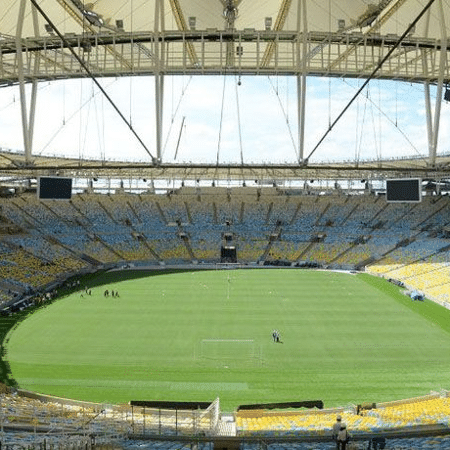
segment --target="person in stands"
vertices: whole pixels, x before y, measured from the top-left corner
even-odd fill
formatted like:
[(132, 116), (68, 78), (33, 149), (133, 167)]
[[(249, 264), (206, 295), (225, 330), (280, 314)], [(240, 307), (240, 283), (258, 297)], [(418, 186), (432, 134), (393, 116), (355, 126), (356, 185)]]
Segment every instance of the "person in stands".
[(340, 415), (339, 414), (336, 418), (336, 421), (333, 426), (332, 431), (332, 437), (335, 442), (336, 442), (336, 446), (337, 450), (339, 449), (339, 445), (337, 441), (337, 439), (339, 432), (341, 428), (342, 423), (342, 419)]
[(338, 450), (346, 450), (346, 446), (349, 441), (350, 437), (349, 435), (345, 424), (342, 424), (339, 432), (337, 438), (337, 446)]

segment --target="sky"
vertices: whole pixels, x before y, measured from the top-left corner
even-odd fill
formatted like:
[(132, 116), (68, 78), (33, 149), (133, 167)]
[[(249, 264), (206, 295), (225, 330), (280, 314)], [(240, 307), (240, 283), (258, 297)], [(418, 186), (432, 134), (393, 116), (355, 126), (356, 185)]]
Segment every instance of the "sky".
[[(262, 76), (254, 77), (218, 76), (214, 77), (166, 76), (165, 81), (163, 143), (163, 162), (193, 163), (294, 163), (299, 159), (296, 78), (284, 76)], [(124, 160), (146, 162), (152, 159), (91, 79), (43, 82), (39, 86), (33, 149), (33, 154), (46, 155), (62, 155), (84, 159)], [(400, 82), (372, 80), (311, 156), (309, 162), (355, 161), (394, 157), (427, 155), (428, 151), (423, 85)], [(303, 156), (307, 157), (365, 80), (315, 78), (307, 77), (305, 144)], [(153, 155), (156, 156), (155, 107), (154, 83), (151, 77), (111, 78), (100, 80), (103, 87)], [(0, 88), (0, 147), (23, 150), (19, 91), (17, 87)], [(450, 103), (442, 102), (438, 154), (450, 153)]]

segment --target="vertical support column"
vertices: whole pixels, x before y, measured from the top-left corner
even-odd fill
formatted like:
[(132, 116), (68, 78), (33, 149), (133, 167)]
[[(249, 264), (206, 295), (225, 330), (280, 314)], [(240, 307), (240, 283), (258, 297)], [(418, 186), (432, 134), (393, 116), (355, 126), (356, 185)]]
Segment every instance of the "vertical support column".
[[(429, 162), (430, 166), (434, 166), (436, 162), (440, 121), (444, 79), (446, 70), (448, 36), (447, 35), (443, 5), (442, 0), (438, 0), (438, 14), (441, 33), (439, 69), (436, 91), (436, 100), (434, 108), (434, 118), (432, 115), (432, 111), (430, 93), (429, 83), (425, 82), (424, 88), (426, 112), (428, 139), (428, 144)], [(428, 67), (426, 59), (425, 58), (426, 73), (428, 73)]]
[[(431, 154), (432, 145), (433, 139), (433, 124), (431, 108), (431, 101), (429, 81), (425, 81), (424, 85), (425, 105), (426, 116), (427, 134), (428, 149), (429, 157)], [(426, 58), (426, 55), (423, 56)]]
[(162, 72), (162, 63), (164, 56), (164, 43), (161, 37), (161, 31), (164, 31), (164, 5), (163, 0), (156, 0), (155, 5), (155, 24), (154, 28), (155, 34), (155, 97), (156, 119), (156, 163), (160, 163), (162, 156), (162, 139), (163, 117), (164, 83), (164, 76)]
[(163, 107), (164, 85), (164, 76), (160, 73), (155, 73), (155, 96), (156, 118), (156, 161), (159, 163), (162, 157), (162, 138), (163, 116)]
[[(34, 61), (33, 72), (34, 77), (32, 82), (32, 86), (30, 103), (30, 107), (28, 125), (28, 136), (30, 148), (30, 160), (33, 146), (34, 131), (35, 117), (37, 97), (37, 87), (38, 83), (36, 77), (38, 73), (40, 60), (38, 51), (36, 52)], [(32, 4), (31, 6), (33, 22), (34, 33), (37, 38), (40, 35), (39, 30), (38, 13), (35, 6)]]
[(297, 42), (297, 56), (299, 66), (301, 61), (301, 71), (298, 72), (297, 77), (297, 89), (298, 111), (298, 163), (304, 163), (304, 145), (305, 123), (306, 97), (306, 82), (307, 60), (307, 21), (306, 0), (298, 0), (297, 13), (297, 28), (300, 35), (300, 29), (302, 29), (302, 46), (300, 50), (300, 41)]
[(22, 128), (25, 156), (26, 163), (31, 163), (31, 144), (29, 141), (28, 117), (27, 109), (25, 83), (23, 54), (22, 37), (23, 26), (25, 14), (26, 0), (20, 0), (20, 4), (19, 9), (15, 40), (16, 44), (17, 69), (18, 71), (19, 86), (21, 110)]
[[(19, 11), (15, 37), (16, 45), (17, 67), (18, 72), (22, 125), (22, 129), (24, 145), (25, 159), (27, 164), (32, 162), (32, 145), (33, 141), (35, 117), (37, 94), (37, 80), (33, 77), (32, 82), (30, 104), (29, 112), (27, 106), (27, 98), (25, 85), (24, 62), (22, 40), (22, 36), (26, 5), (26, 0), (20, 0)], [(32, 4), (32, 13), (33, 25), (35, 36), (39, 36), (38, 19), (36, 8)], [(36, 75), (39, 69), (39, 57), (35, 55), (33, 74)]]
[(438, 142), (440, 119), (443, 91), (444, 76), (446, 71), (447, 53), (447, 45), (448, 39), (445, 21), (445, 17), (442, 0), (438, 0), (438, 5), (439, 11), (438, 15), (441, 32), (441, 43), (438, 79), (436, 93), (436, 100), (434, 118), (432, 144), (430, 151), (430, 162), (431, 166), (435, 166)]
[[(430, 89), (429, 82), (425, 80), (424, 85), (425, 105), (426, 115), (427, 137), (429, 155), (432, 144), (432, 121), (431, 104)], [(429, 69), (427, 57), (427, 52), (422, 51), (422, 58), (423, 72), (426, 77), (429, 73)], [(426, 15), (425, 24), (425, 29), (424, 36), (428, 38), (430, 15), (430, 10), (428, 10)]]

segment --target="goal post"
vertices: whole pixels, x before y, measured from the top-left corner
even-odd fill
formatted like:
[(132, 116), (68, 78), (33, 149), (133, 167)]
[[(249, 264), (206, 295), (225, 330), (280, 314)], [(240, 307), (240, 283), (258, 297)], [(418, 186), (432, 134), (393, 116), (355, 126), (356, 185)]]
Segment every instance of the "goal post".
[(198, 350), (196, 353), (196, 359), (206, 364), (220, 365), (229, 367), (244, 366), (258, 367), (262, 365), (262, 350), (260, 345), (256, 343), (254, 339), (202, 339), (199, 343)]

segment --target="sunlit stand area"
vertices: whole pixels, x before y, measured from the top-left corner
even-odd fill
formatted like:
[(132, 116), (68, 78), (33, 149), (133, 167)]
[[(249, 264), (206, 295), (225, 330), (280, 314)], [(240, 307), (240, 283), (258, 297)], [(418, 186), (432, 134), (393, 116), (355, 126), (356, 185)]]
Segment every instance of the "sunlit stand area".
[[(221, 251), (226, 246), (235, 248), (238, 265), (251, 267), (287, 265), (290, 269), (313, 267), (368, 271), (419, 291), (445, 306), (449, 304), (448, 254), (450, 246), (447, 232), (449, 196), (424, 189), (421, 203), (386, 203), (384, 193), (319, 188), (315, 190), (287, 189), (276, 186), (221, 188), (182, 186), (157, 192), (79, 193), (66, 200), (39, 200), (35, 192), (22, 192), (1, 200), (2, 244), (1, 284), (4, 315), (13, 314), (28, 306), (46, 302), (55, 290), (75, 275), (105, 269), (121, 269), (129, 267), (219, 267), (224, 256)], [(221, 411), (219, 398), (207, 404), (132, 402), (122, 405), (105, 405), (54, 398), (3, 386), (0, 441), (7, 448), (168, 448), (220, 448), (321, 449), (334, 448), (331, 431), (338, 414), (351, 431), (353, 448), (368, 448), (369, 442), (389, 448), (445, 448), (449, 443), (450, 401), (448, 391), (434, 392), (428, 396), (387, 403), (348, 405), (330, 410), (321, 408), (320, 401), (313, 405), (243, 405), (233, 412)]]
[(354, 448), (368, 448), (369, 443), (374, 443), (374, 448), (446, 448), (450, 443), (450, 400), (448, 392), (432, 393), (428, 396), (387, 403), (354, 405), (333, 409), (322, 409), (321, 401), (263, 405), (244, 405), (234, 412), (221, 412), (219, 398), (210, 403), (136, 401), (121, 405), (109, 405), (76, 401), (37, 394), (26, 391), (12, 389), (2, 386), (0, 440), (2, 448), (53, 449), (132, 449), (136, 448), (187, 449), (230, 449), (291, 448), (300, 450), (313, 448), (330, 449), (335, 446), (331, 431), (338, 415), (350, 430)]
[(450, 196), (424, 190), (421, 203), (387, 202), (385, 193), (320, 188), (316, 190), (292, 189), (277, 187), (189, 187), (185, 186), (156, 193), (146, 191), (139, 194), (122, 191), (102, 194), (86, 192), (74, 195), (68, 200), (39, 200), (35, 192), (25, 192), (0, 200), (1, 239), (0, 294), (4, 307), (29, 298), (42, 297), (70, 277), (77, 274), (124, 266), (161, 267), (184, 264), (198, 267), (232, 261), (243, 265), (260, 266), (310, 267), (347, 270), (362, 270), (401, 282), (409, 289), (427, 293), (427, 297), (446, 305), (449, 301), (450, 288), (447, 265), (450, 250), (448, 213)]

